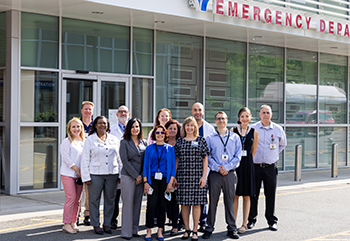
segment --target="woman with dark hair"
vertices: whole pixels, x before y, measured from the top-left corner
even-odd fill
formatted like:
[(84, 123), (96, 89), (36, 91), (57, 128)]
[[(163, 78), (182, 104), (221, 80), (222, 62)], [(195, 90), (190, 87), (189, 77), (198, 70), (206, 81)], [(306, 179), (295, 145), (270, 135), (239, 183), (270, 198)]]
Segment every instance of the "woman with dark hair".
[(253, 160), (257, 147), (259, 138), (258, 133), (255, 129), (249, 127), (249, 123), (252, 117), (251, 112), (248, 107), (244, 107), (239, 110), (238, 115), (238, 121), (239, 127), (234, 128), (233, 132), (235, 132), (240, 137), (242, 146), (242, 156), (239, 167), (236, 169), (237, 177), (237, 181), (236, 194), (234, 202), (234, 208), (235, 220), (237, 220), (237, 216), (239, 203), (239, 196), (243, 196), (243, 222), (242, 226), (238, 229), (238, 233), (243, 234), (247, 231), (247, 227), (248, 217), (250, 209), (250, 197), (254, 196), (255, 190), (255, 176)]
[(139, 223), (143, 191), (143, 186), (142, 177), (144, 153), (147, 145), (146, 141), (143, 140), (142, 125), (140, 119), (134, 118), (127, 123), (123, 138), (120, 144), (120, 155), (123, 166), (121, 173), (121, 193), (123, 205), (122, 210), (122, 220), (121, 237), (128, 240), (134, 237), (140, 237), (138, 234)]
[[(165, 126), (165, 125), (168, 121), (172, 119), (171, 111), (165, 108), (161, 108), (163, 109), (158, 110), (155, 120), (154, 128), (155, 126), (161, 125)], [(152, 134), (153, 130), (151, 130), (148, 136), (148, 140), (147, 141), (149, 145), (155, 143), (155, 140), (152, 139)]]
[[(119, 139), (109, 133), (110, 129), (110, 124), (107, 118), (103, 116), (97, 116), (93, 123), (92, 128), (85, 142), (82, 157), (82, 167), (81, 171), (82, 181), (88, 185), (90, 208), (90, 216), (91, 224), (94, 228), (95, 233), (101, 235), (105, 232), (111, 234), (112, 232), (110, 228), (111, 221), (114, 209), (114, 205), (117, 188), (119, 170), (121, 163), (119, 155)], [(104, 194), (104, 216), (103, 231), (100, 227), (100, 214), (99, 209), (100, 205), (100, 201), (102, 190)]]
[(157, 232), (158, 240), (164, 240), (163, 232), (164, 228), (165, 218), (166, 202), (171, 199), (171, 193), (173, 186), (173, 182), (175, 178), (175, 174), (176, 164), (174, 147), (166, 143), (169, 137), (167, 130), (163, 125), (157, 125), (153, 130), (152, 135), (152, 139), (156, 141), (155, 143), (147, 147), (145, 153), (143, 173), (144, 187), (144, 191), (147, 195), (146, 225), (147, 229), (147, 233), (145, 237), (145, 241), (149, 241), (152, 239), (151, 235), (154, 222), (155, 211), (158, 207), (158, 215), (157, 222), (158, 230)]
[[(174, 179), (172, 197), (171, 196), (171, 201), (168, 203), (167, 210), (168, 217), (171, 221), (172, 229), (170, 235), (170, 236), (174, 236), (178, 235), (178, 226), (179, 210), (179, 206), (176, 199), (177, 190), (177, 184), (176, 179)], [(181, 127), (178, 121), (174, 119), (170, 120), (166, 123), (165, 127), (168, 131), (169, 135), (169, 139), (167, 143), (173, 146), (175, 146), (177, 139), (181, 137)]]

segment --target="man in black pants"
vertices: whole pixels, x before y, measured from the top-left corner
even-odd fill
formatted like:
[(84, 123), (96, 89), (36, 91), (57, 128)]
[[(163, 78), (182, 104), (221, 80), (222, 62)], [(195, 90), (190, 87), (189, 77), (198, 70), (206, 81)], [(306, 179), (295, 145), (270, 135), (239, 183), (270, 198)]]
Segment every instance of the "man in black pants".
[(286, 136), (281, 126), (278, 125), (271, 121), (272, 113), (271, 107), (267, 105), (262, 105), (259, 115), (261, 119), (261, 121), (251, 126), (253, 128), (258, 131), (259, 139), (256, 153), (253, 160), (255, 169), (255, 180), (256, 190), (255, 197), (251, 197), (251, 204), (247, 227), (251, 229), (254, 227), (257, 220), (258, 210), (258, 201), (260, 193), (261, 183), (263, 182), (265, 197), (265, 204), (266, 208), (265, 213), (265, 217), (268, 223), (270, 230), (274, 231), (278, 230), (277, 222), (278, 220), (274, 213), (275, 207), (275, 200), (278, 170), (276, 164), (279, 158), (279, 153), (281, 153), (287, 144)]

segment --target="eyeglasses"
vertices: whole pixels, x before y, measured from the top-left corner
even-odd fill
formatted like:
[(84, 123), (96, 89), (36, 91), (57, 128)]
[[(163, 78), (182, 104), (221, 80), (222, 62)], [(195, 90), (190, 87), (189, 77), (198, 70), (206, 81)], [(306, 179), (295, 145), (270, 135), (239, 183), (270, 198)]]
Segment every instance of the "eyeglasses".
[(118, 113), (128, 113), (130, 111), (123, 110), (119, 110)]
[(217, 117), (219, 118), (215, 118), (215, 120), (220, 120), (218, 121), (226, 120), (226, 117)]
[(159, 132), (159, 131), (154, 132), (158, 135), (160, 134), (164, 135), (166, 133), (163, 131)]

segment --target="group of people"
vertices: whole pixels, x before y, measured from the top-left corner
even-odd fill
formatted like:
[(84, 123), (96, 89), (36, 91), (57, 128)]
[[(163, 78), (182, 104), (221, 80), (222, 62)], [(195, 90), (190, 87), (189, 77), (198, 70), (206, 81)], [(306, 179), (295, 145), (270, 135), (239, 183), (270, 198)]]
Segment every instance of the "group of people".
[[(228, 118), (226, 113), (222, 111), (216, 112), (215, 121), (218, 130), (204, 120), (204, 106), (198, 102), (192, 106), (192, 116), (186, 118), (181, 127), (179, 122), (173, 119), (170, 110), (164, 108), (157, 112), (154, 127), (150, 132), (147, 141), (143, 138), (142, 123), (138, 118), (131, 118), (127, 106), (120, 106), (117, 113), (118, 123), (112, 126), (106, 117), (100, 116), (92, 118), (93, 102), (82, 102), (82, 119), (72, 118), (67, 125), (67, 136), (61, 144), (62, 165), (61, 170), (61, 177), (66, 196), (63, 217), (63, 231), (74, 234), (78, 232), (77, 224), (81, 195), (85, 184), (85, 203), (88, 202), (88, 215), (85, 215), (84, 223), (90, 222), (96, 234), (112, 233), (111, 229), (117, 229), (120, 195), (122, 199), (122, 214), (121, 237), (128, 240), (134, 237), (141, 237), (138, 233), (143, 193), (147, 195), (146, 221), (146, 241), (152, 240), (152, 227), (157, 226), (157, 240), (164, 240), (164, 226), (167, 214), (172, 225), (171, 236), (179, 235), (179, 223), (183, 223), (185, 231), (181, 239), (198, 240), (198, 225), (202, 228), (204, 233), (202, 238), (209, 239), (214, 230), (217, 206), (222, 190), (223, 194), (228, 237), (238, 239), (239, 235), (254, 227), (257, 220), (257, 207), (261, 185), (263, 181), (266, 200), (265, 216), (271, 230), (277, 231), (277, 218), (274, 212), (277, 175), (276, 163), (280, 152), (286, 147), (286, 138), (282, 128), (271, 121), (272, 113), (271, 107), (267, 105), (262, 106), (259, 114), (261, 121), (249, 127), (252, 115), (246, 106), (238, 112), (238, 126), (230, 130), (227, 128)], [(243, 196), (243, 223), (239, 229), (236, 225), (239, 196)], [(99, 211), (102, 190), (104, 194), (103, 224), (101, 229)], [(86, 104), (92, 108), (89, 118), (84, 117)], [(193, 226), (191, 231), (189, 220), (192, 210)], [(206, 211), (209, 196), (209, 209)]]

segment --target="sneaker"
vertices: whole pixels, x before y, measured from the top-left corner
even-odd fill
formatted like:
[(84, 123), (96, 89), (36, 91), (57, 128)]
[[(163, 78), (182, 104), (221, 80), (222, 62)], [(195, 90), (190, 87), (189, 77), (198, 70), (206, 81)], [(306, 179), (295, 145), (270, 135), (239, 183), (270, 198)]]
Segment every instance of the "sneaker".
[(239, 239), (239, 234), (238, 236), (237, 231), (227, 231), (227, 236), (233, 239)]

